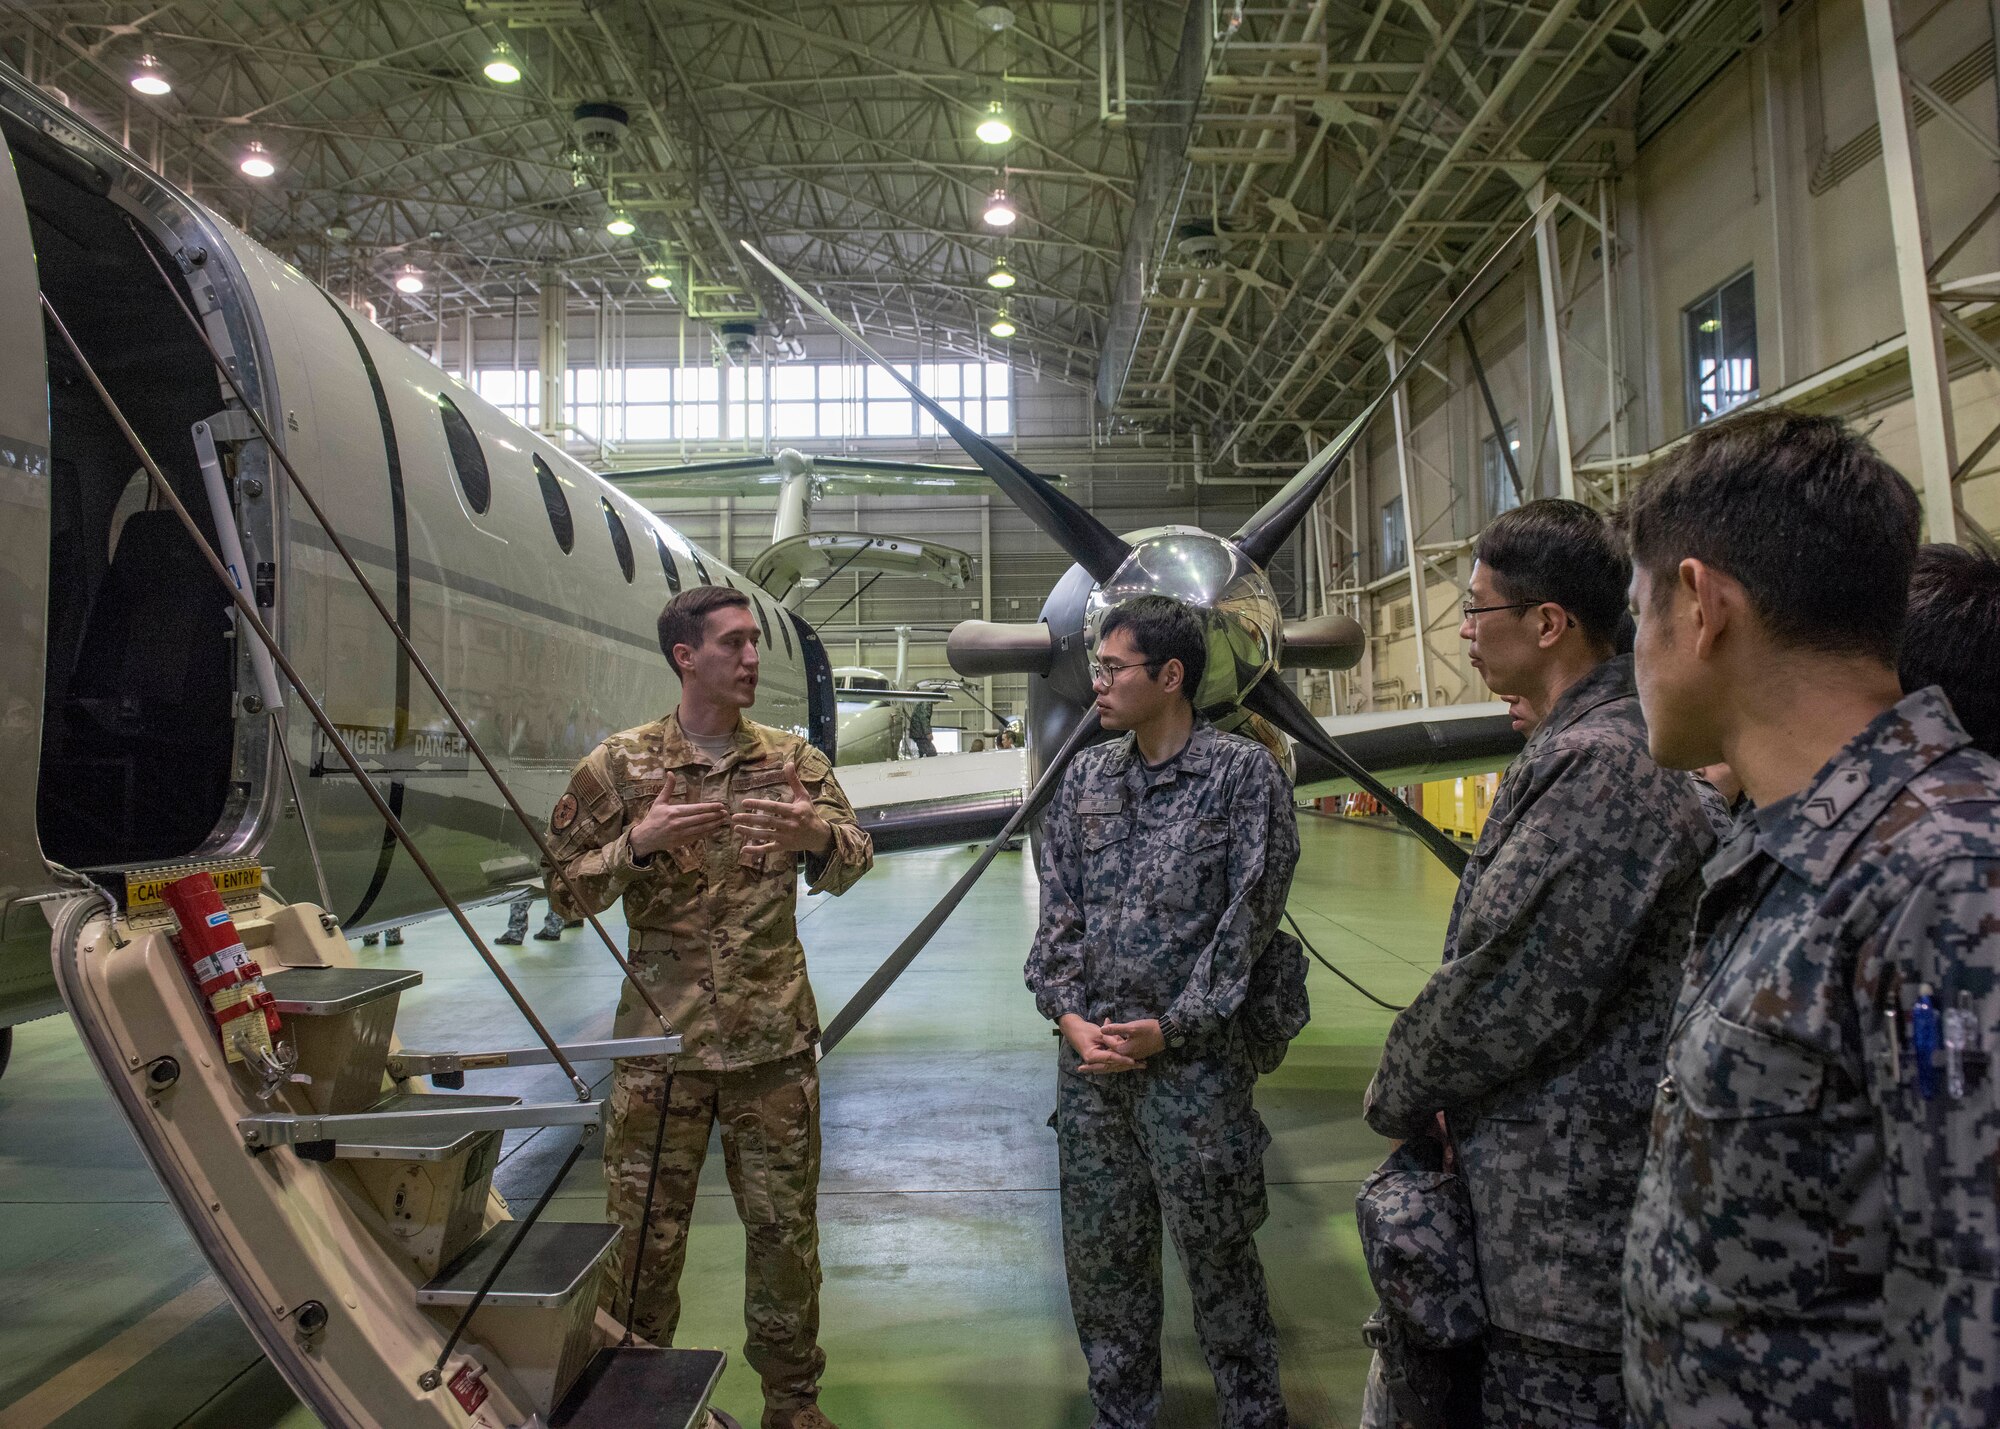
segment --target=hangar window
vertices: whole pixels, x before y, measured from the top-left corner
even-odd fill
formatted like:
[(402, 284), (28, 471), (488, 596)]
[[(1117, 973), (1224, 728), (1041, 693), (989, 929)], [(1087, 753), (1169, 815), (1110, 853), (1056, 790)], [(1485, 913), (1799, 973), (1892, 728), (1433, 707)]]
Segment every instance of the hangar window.
[(1760, 395), (1756, 364), (1756, 325), (1753, 274), (1746, 270), (1683, 309), (1683, 320), (1689, 426), (1703, 424)]
[(441, 419), (455, 473), (468, 504), (475, 514), (485, 514), (489, 508), (491, 492), (490, 473), (475, 431), (458, 407), (445, 392), (440, 391), (437, 396)]
[(538, 426), (540, 419), (540, 383), (538, 370), (532, 367), (521, 369), (477, 369), (473, 375), (474, 390), (513, 420), (529, 427)]
[[(1489, 434), (1482, 439), (1481, 454), (1482, 480), (1486, 516), (1489, 520), (1522, 504), (1522, 492), (1517, 488), (1506, 457), (1511, 452), (1518, 467), (1520, 457), (1519, 422), (1508, 422), (1499, 437)], [(1503, 439), (1506, 445), (1505, 452), (1502, 447)]]
[(1381, 574), (1386, 574), (1407, 564), (1407, 547), (1405, 541), (1402, 497), (1398, 495), (1382, 506), (1380, 513), (1380, 530)]
[(678, 594), (681, 589), (681, 578), (672, 553), (666, 541), (659, 531), (655, 530), (653, 536), (665, 578), (671, 593)]
[(541, 456), (535, 455), (532, 459), (537, 479), (554, 535), (562, 551), (567, 554), (573, 550), (575, 535), (572, 516), (562, 483)]
[(600, 502), (611, 540), (622, 574), (628, 583), (633, 582), (635, 575), (634, 554), (626, 528), (611, 502), (605, 497), (601, 497)]

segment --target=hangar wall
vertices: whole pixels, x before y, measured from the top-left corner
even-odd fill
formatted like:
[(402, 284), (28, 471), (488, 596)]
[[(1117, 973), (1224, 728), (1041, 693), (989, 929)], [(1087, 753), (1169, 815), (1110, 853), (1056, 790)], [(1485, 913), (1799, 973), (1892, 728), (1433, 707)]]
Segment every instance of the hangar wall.
[[(1886, 185), (1860, 0), (1816, 0), (1794, 5), (1638, 147), (1628, 168), (1604, 181), (1604, 204), (1616, 237), (1610, 320), (1617, 378), (1607, 377), (1603, 262), (1596, 231), (1570, 212), (1557, 229), (1562, 271), (1557, 304), (1572, 447), (1583, 498), (1614, 505), (1644, 460), (1689, 430), (1683, 313), (1691, 303), (1744, 272), (1754, 283), (1758, 393), (1853, 417), (1914, 482), (1919, 468), (1907, 364), (1897, 361), (1845, 383), (1826, 380), (1902, 333)], [(1489, 483), (1482, 480), (1482, 445), (1492, 429), (1461, 342), (1436, 362), (1451, 380), (1416, 379), (1407, 447), (1419, 549), (1435, 565), (1427, 586), (1433, 702), (1487, 697), (1459, 650), (1454, 607), (1470, 566), (1470, 539), (1495, 510)], [(1394, 422), (1379, 422), (1357, 469), (1353, 547), (1342, 552), (1376, 638), (1369, 682), (1353, 694), (1358, 708), (1415, 703), (1415, 647), (1407, 571), (1382, 532), (1382, 511), (1400, 495)], [(1539, 284), (1533, 254), (1479, 310), (1473, 331), (1504, 422), (1519, 423), (1521, 472), (1529, 496), (1558, 494)], [(1903, 63), (1993, 136), (1996, 124), (1994, 17), (1983, 0), (1945, 0), (1904, 40)], [(1994, 158), (1943, 118), (1920, 111), (1916, 134), (1933, 243), (1941, 248), (1994, 198), (2000, 177)], [(2000, 377), (1955, 343), (1946, 345), (1961, 459), (2000, 421)], [(2000, 460), (1988, 456), (1964, 481), (1963, 505), (1988, 530), (2000, 529)], [(1938, 275), (1941, 281), (2000, 271), (2000, 227), (1989, 223)]]

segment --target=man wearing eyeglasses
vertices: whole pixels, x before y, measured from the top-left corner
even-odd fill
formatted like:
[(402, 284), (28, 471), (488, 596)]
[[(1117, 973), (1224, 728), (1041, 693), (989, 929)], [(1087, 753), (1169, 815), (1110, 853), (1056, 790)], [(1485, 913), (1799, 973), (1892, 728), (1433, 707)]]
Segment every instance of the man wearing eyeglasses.
[(1481, 1390), (1483, 1423), (1507, 1427), (1621, 1425), (1619, 1270), (1665, 1038), (1712, 836), (1689, 780), (1652, 762), (1629, 655), (1614, 654), (1631, 568), (1620, 536), (1603, 517), (1575, 502), (1544, 499), (1499, 516), (1480, 537), (1460, 634), (1492, 692), (1508, 699), (1530, 739), (1506, 775), (1462, 881), (1448, 926), (1443, 965), (1392, 1027), (1365, 1105), (1370, 1126), (1393, 1139), (1435, 1134), (1443, 1112), (1473, 1212), (1475, 1247), (1489, 1326)]
[(1061, 1037), (1056, 1111), (1064, 1252), (1074, 1318), (1085, 1357), (1096, 1429), (1152, 1429), (1161, 1408), (1161, 1222), (1172, 1235), (1193, 1296), (1196, 1329), (1215, 1382), (1224, 1429), (1277, 1429), (1287, 1423), (1265, 1281), (1252, 1236), (1267, 1214), (1262, 1158), (1270, 1137), (1253, 1105), (1253, 1044), (1240, 1019), (1254, 964), (1276, 931), (1299, 852), (1289, 781), (1260, 743), (1220, 732), (1196, 716), (1193, 700), (1206, 668), (1205, 626), (1194, 610), (1162, 596), (1141, 596), (1106, 617), (1092, 671), (1101, 722), (1125, 737), (1082, 752), (1065, 774), (1040, 836), (1042, 912), (1025, 980)]

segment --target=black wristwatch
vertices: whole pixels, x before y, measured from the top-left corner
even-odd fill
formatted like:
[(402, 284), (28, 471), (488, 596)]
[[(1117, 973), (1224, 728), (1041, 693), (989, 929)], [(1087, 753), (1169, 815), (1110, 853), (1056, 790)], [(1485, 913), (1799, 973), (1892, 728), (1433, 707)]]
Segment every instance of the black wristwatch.
[(1186, 1043), (1186, 1032), (1174, 1018), (1171, 1011), (1162, 1015), (1157, 1021), (1165, 1046), (1171, 1050), (1180, 1050)]

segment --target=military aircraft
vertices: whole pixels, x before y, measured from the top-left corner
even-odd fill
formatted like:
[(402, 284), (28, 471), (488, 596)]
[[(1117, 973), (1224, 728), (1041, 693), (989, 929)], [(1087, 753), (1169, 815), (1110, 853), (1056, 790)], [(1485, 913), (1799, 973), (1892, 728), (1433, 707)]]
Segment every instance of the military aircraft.
[[(652, 629), (663, 599), (692, 580), (746, 587), (766, 640), (757, 716), (835, 750), (835, 690), (828, 657), (810, 626), (540, 436), (517, 425), (143, 165), (98, 128), (0, 66), (0, 338), (12, 356), (0, 370), (0, 690), (0, 1024), (66, 1008), (144, 1154), (260, 1347), (319, 1419), (338, 1426), (577, 1426), (700, 1421), (721, 1357), (639, 1345), (595, 1306), (619, 1237), (615, 1226), (544, 1223), (540, 1215), (603, 1113), (575, 1064), (678, 1051), (674, 1032), (569, 1046), (554, 1038), (463, 911), (518, 885), (542, 852), (540, 826), (575, 760), (606, 733), (651, 718), (674, 698)], [(1366, 784), (1500, 758), (1512, 741), (1499, 712), (1387, 720), (1341, 749), (1275, 677), (1280, 660), (1338, 660), (1358, 652), (1359, 632), (1323, 621), (1285, 627), (1263, 571), (1339, 457), (1317, 461), (1233, 539), (1185, 528), (1117, 537), (1041, 478), (959, 428), (979, 467), (1077, 559), (1033, 627), (970, 627), (956, 643), (963, 674), (1003, 665), (1035, 673), (1033, 735), (1044, 765), (1034, 794), (964, 796), (922, 769), (894, 771), (917, 796), (857, 798), (883, 850), (1011, 833), (1093, 728), (1082, 667), (1088, 634), (1108, 603), (1143, 589), (1179, 592), (1210, 614), (1218, 658), (1201, 698), (1218, 716), (1259, 710), (1331, 771)], [(357, 967), (346, 934), (444, 908), (522, 1012), (528, 1046), (411, 1050), (394, 1036), (397, 1002), (420, 972)], [(248, 1017), (219, 1022), (182, 965), (195, 929), (163, 900), (194, 869), (207, 874), (226, 901), (202, 926), (228, 928), (262, 969), (274, 1036), (251, 1039)], [(569, 1127), (579, 1135), (559, 1175), (521, 1216), (490, 1189), (501, 1134), (513, 1127)], [(462, 1092), (467, 1078), (521, 1064), (560, 1067), (577, 1099), (542, 1103)], [(907, 964), (941, 911), (897, 950)]]

